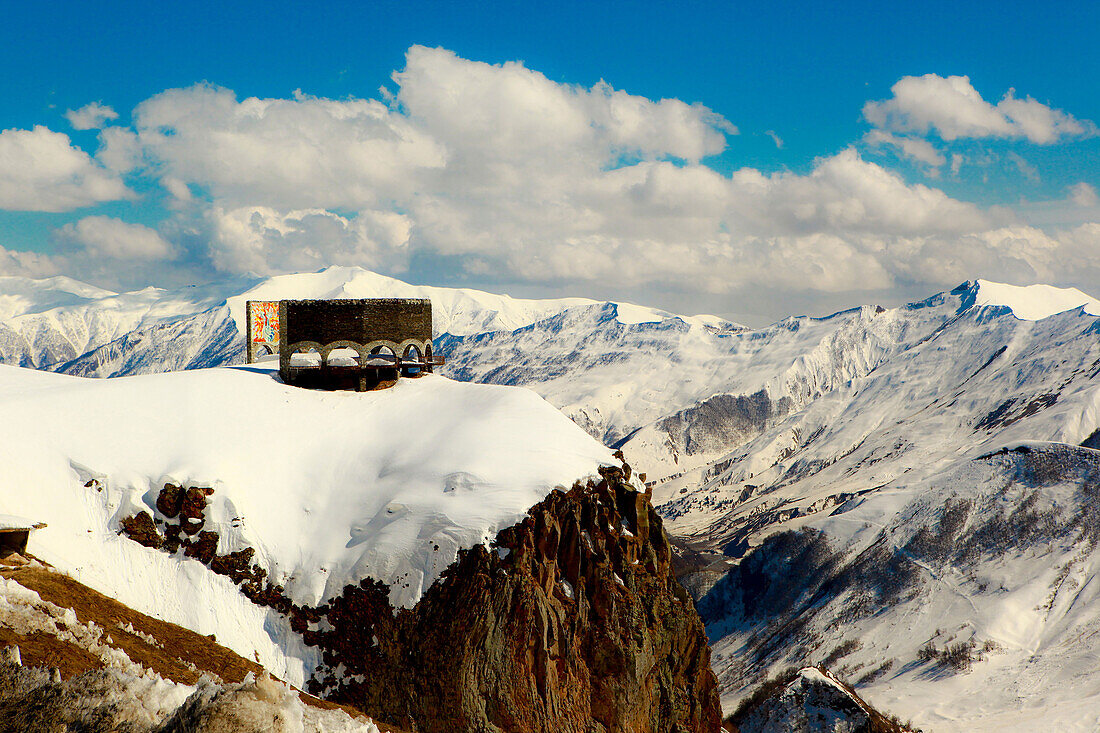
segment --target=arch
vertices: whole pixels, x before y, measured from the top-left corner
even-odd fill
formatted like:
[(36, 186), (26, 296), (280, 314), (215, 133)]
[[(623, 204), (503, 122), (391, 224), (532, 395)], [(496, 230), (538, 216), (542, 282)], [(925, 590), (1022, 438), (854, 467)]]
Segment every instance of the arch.
[(298, 368), (307, 368), (320, 367), (324, 362), (323, 348), (320, 343), (309, 341), (301, 341), (291, 345), (286, 352), (286, 358), (288, 366)]
[(381, 349), (386, 349), (395, 357), (402, 352), (401, 346), (396, 342), (389, 340), (374, 340), (365, 345), (365, 351), (369, 354), (373, 355), (379, 353)]
[(430, 340), (425, 343), (424, 359), (425, 363), (424, 371), (429, 373), (433, 371), (433, 347)]
[(405, 353), (409, 346), (415, 346), (418, 353), (422, 355), (425, 350), (425, 341), (413, 338), (409, 338), (402, 341), (401, 340), (398, 352), (401, 353)]
[(293, 343), (287, 347), (287, 352), (291, 354), (296, 353), (300, 351), (315, 350), (320, 354), (323, 347), (320, 343), (315, 341), (304, 340)]
[(335, 367), (354, 367), (359, 365), (360, 361), (360, 355), (357, 349), (346, 347), (336, 347), (329, 350), (329, 353), (324, 358), (326, 366)]
[(410, 377), (419, 375), (423, 368), (423, 353), (420, 344), (405, 342), (400, 362), (402, 376)]
[(366, 357), (366, 351), (363, 345), (357, 342), (349, 340), (338, 340), (324, 345), (321, 351), (325, 364), (329, 366), (356, 366), (361, 365)]
[(321, 349), (321, 354), (327, 360), (333, 351), (344, 350), (351, 350), (361, 357), (365, 349), (360, 343), (349, 340), (338, 340), (325, 344)]
[(384, 342), (380, 341), (368, 344), (369, 352), (364, 358), (362, 365), (373, 367), (392, 368), (397, 366), (399, 362), (398, 354), (392, 342)]

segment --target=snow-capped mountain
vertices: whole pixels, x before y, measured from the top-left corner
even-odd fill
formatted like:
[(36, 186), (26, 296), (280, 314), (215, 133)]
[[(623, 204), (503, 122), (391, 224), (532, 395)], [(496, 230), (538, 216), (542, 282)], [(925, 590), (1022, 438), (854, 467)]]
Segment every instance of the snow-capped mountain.
[[(368, 393), (311, 391), (285, 386), (262, 368), (217, 368), (99, 381), (0, 365), (0, 511), (48, 523), (31, 538), (30, 552), (135, 609), (207, 634), (300, 687), (316, 665), (318, 652), (305, 646), (284, 615), (250, 601), (233, 582), (231, 570), (219, 575), (203, 565), (202, 540), (214, 543), (206, 554), (228, 564), (244, 556), (244, 570), (274, 587), (287, 603), (315, 607), (368, 577), (387, 583), (395, 606), (411, 606), (463, 548), (485, 542), (520, 519), (554, 488), (594, 474), (612, 455), (551, 406), (529, 390), (459, 383), (436, 375), (401, 380), (391, 389)], [(160, 530), (172, 525), (200, 543), (165, 552), (141, 546), (140, 520)], [(167, 506), (165, 486), (186, 491), (183, 508)], [(187, 508), (197, 491), (198, 511)]]
[[(978, 280), (902, 307), (862, 306), (823, 318), (793, 317), (757, 330), (709, 316), (686, 317), (632, 305), (581, 300), (523, 301), (483, 293), (411, 286), (351, 267), (232, 283), (193, 292), (109, 294), (69, 281), (1, 283), (8, 337), (0, 343), (3, 359), (71, 373), (106, 376), (240, 361), (243, 302), (248, 298), (409, 296), (433, 298), (439, 349), (449, 359), (444, 373), (463, 381), (529, 387), (607, 446), (621, 448), (636, 470), (646, 472), (658, 507), (694, 571), (685, 576), (707, 621), (727, 710), (764, 677), (790, 666), (823, 665), (852, 682), (869, 702), (930, 730), (1028, 729), (1028, 720), (1056, 721), (1064, 729), (1093, 729), (1100, 711), (1100, 679), (1089, 662), (1098, 652), (1090, 598), (1097, 581), (1092, 515), (1100, 444), (1100, 301), (1074, 289), (1010, 286)], [(975, 706), (975, 689), (998, 689)]]
[(109, 377), (225, 365), (244, 361), (245, 302), (250, 299), (397, 297), (432, 298), (436, 332), (463, 335), (487, 331), (512, 330), (571, 307), (592, 304), (585, 299), (523, 300), (471, 290), (414, 286), (358, 268), (332, 267), (320, 272), (262, 278), (239, 278), (203, 286), (170, 291), (154, 288), (128, 293), (114, 293), (62, 277), (40, 280), (12, 277), (0, 278), (0, 362), (86, 376)]

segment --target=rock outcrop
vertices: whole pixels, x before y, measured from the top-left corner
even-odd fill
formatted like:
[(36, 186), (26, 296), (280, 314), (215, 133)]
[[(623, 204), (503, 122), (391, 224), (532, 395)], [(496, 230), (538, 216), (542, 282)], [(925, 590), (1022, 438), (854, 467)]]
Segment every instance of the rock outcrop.
[(671, 549), (660, 520), (646, 497), (628, 485), (629, 467), (603, 469), (603, 480), (551, 493), (520, 523), (499, 533), (492, 547), (477, 546), (464, 552), (414, 608), (394, 612), (383, 584), (364, 581), (316, 611), (328, 621), (320, 625), (299, 615), (295, 620), (306, 640), (322, 649), (325, 663), (310, 684), (312, 691), (421, 733), (558, 731), (562, 733), (717, 733), (720, 726), (720, 705), (704, 629), (691, 600), (671, 572)]
[(755, 693), (745, 700), (727, 721), (727, 728), (735, 733), (912, 733), (914, 729), (908, 725), (879, 713), (858, 696), (850, 687), (822, 668), (808, 667), (799, 670), (790, 670), (785, 674), (764, 683)]
[(295, 606), (252, 560), (252, 548), (217, 556), (218, 535), (203, 528), (207, 490), (166, 485), (157, 498), (157, 517), (142, 512), (121, 522), (121, 531), (147, 547), (184, 554), (231, 578), (252, 601), (284, 613), (307, 644), (321, 648), (324, 662), (310, 682), (311, 692), (421, 733), (521, 733), (552, 730), (564, 733), (718, 733), (721, 710), (704, 629), (691, 598), (674, 576), (673, 549), (649, 498), (629, 485), (630, 467), (601, 468), (602, 480), (555, 491), (532, 509), (521, 523), (501, 531), (492, 545), (465, 549), (413, 609), (393, 609), (386, 585), (366, 579), (317, 609)]

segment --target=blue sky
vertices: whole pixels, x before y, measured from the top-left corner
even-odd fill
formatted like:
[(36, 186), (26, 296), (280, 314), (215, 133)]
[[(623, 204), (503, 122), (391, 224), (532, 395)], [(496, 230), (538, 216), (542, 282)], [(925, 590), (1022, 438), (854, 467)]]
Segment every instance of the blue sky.
[[(117, 288), (211, 279), (244, 269), (267, 272), (356, 263), (417, 282), (467, 284), (517, 293), (619, 297), (687, 310), (714, 310), (752, 320), (782, 315), (792, 305), (812, 312), (874, 296), (878, 301), (916, 295), (968, 275), (1086, 286), (1100, 280), (1100, 236), (1087, 226), (1100, 218), (1094, 194), (1100, 188), (1100, 5), (1086, 4), (868, 3), (191, 3), (167, 13), (147, 3), (41, 3), (6, 6), (0, 53), (0, 130), (30, 131), (43, 125), (89, 161), (72, 160), (84, 193), (51, 199), (53, 179), (12, 173), (11, 185), (21, 192), (4, 199), (4, 167), (34, 165), (45, 172), (61, 143), (42, 132), (30, 157), (5, 157), (0, 143), (0, 274), (52, 275), (55, 271)], [(242, 149), (277, 159), (288, 155), (286, 141), (310, 140), (318, 149), (316, 159), (345, 159), (348, 149), (330, 148), (340, 134), (359, 140), (366, 132), (338, 131), (317, 117), (321, 100), (369, 100), (388, 107), (386, 136), (410, 123), (417, 142), (384, 156), (393, 167), (382, 174), (368, 155), (343, 180), (299, 168), (228, 157), (223, 149), (204, 167), (202, 141), (230, 134)], [(583, 139), (583, 153), (564, 167), (547, 169), (578, 148), (577, 138), (561, 138), (558, 152), (543, 151), (537, 130), (510, 110), (594, 115), (586, 124), (608, 130), (599, 140)], [(238, 107), (228, 117), (201, 121), (195, 116), (213, 98), (194, 91), (203, 81), (240, 102), (252, 97), (296, 104), (277, 119), (244, 132)], [(144, 139), (137, 105), (159, 98), (161, 113), (193, 123), (175, 141)], [(607, 127), (602, 106), (615, 92), (650, 103), (632, 105), (631, 134)], [(142, 140), (131, 145), (129, 161), (103, 154), (105, 124)], [(98, 101), (118, 115), (77, 130), (64, 113)], [(500, 128), (528, 130), (523, 138), (489, 151), (475, 137)], [(1032, 99), (1039, 117), (995, 117), (999, 101)], [(390, 76), (405, 68), (410, 48), (444, 49), (449, 55), (425, 55), (403, 84)], [(212, 169), (219, 159), (239, 170), (255, 167), (255, 182)], [(390, 155), (437, 155), (410, 168)], [(765, 177), (766, 201), (744, 171)], [(166, 89), (192, 90), (186, 99), (163, 100)], [(798, 273), (798, 263), (811, 251), (816, 267)], [(346, 186), (359, 196), (312, 194)], [(713, 205), (691, 210), (685, 202), (715, 198)], [(950, 268), (942, 253), (967, 250)], [(494, 157), (492, 177), (474, 161)], [(978, 102), (961, 111), (959, 103), (971, 91)], [(31, 138), (8, 136), (25, 152)], [(917, 79), (899, 93), (891, 90), (905, 78)], [(683, 108), (660, 107), (660, 100), (679, 100)], [(552, 221), (540, 221), (540, 212), (561, 211)], [(877, 124), (865, 110), (879, 102)], [(517, 178), (499, 191), (487, 184)], [(285, 188), (270, 177), (288, 174)], [(967, 86), (943, 80), (967, 76)]]

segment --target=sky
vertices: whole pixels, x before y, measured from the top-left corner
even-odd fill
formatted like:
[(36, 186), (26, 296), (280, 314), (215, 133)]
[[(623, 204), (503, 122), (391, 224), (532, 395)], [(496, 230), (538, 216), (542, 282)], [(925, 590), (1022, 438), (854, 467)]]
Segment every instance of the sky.
[(1098, 4), (886, 3), (456, 3), (383, 1), (346, 3), (187, 3), (167, 11), (148, 3), (5, 2), (0, 53), (0, 275), (39, 277), (66, 275), (112, 289), (174, 287), (251, 273), (263, 275), (355, 264), (418, 284), (473, 287), (527, 297), (580, 296), (626, 300), (686, 313), (710, 312), (758, 325), (792, 314), (821, 315), (861, 303), (896, 305), (978, 277), (1016, 284), (1042, 282), (1100, 292), (1100, 55), (1095, 52), (1100, 13)]

